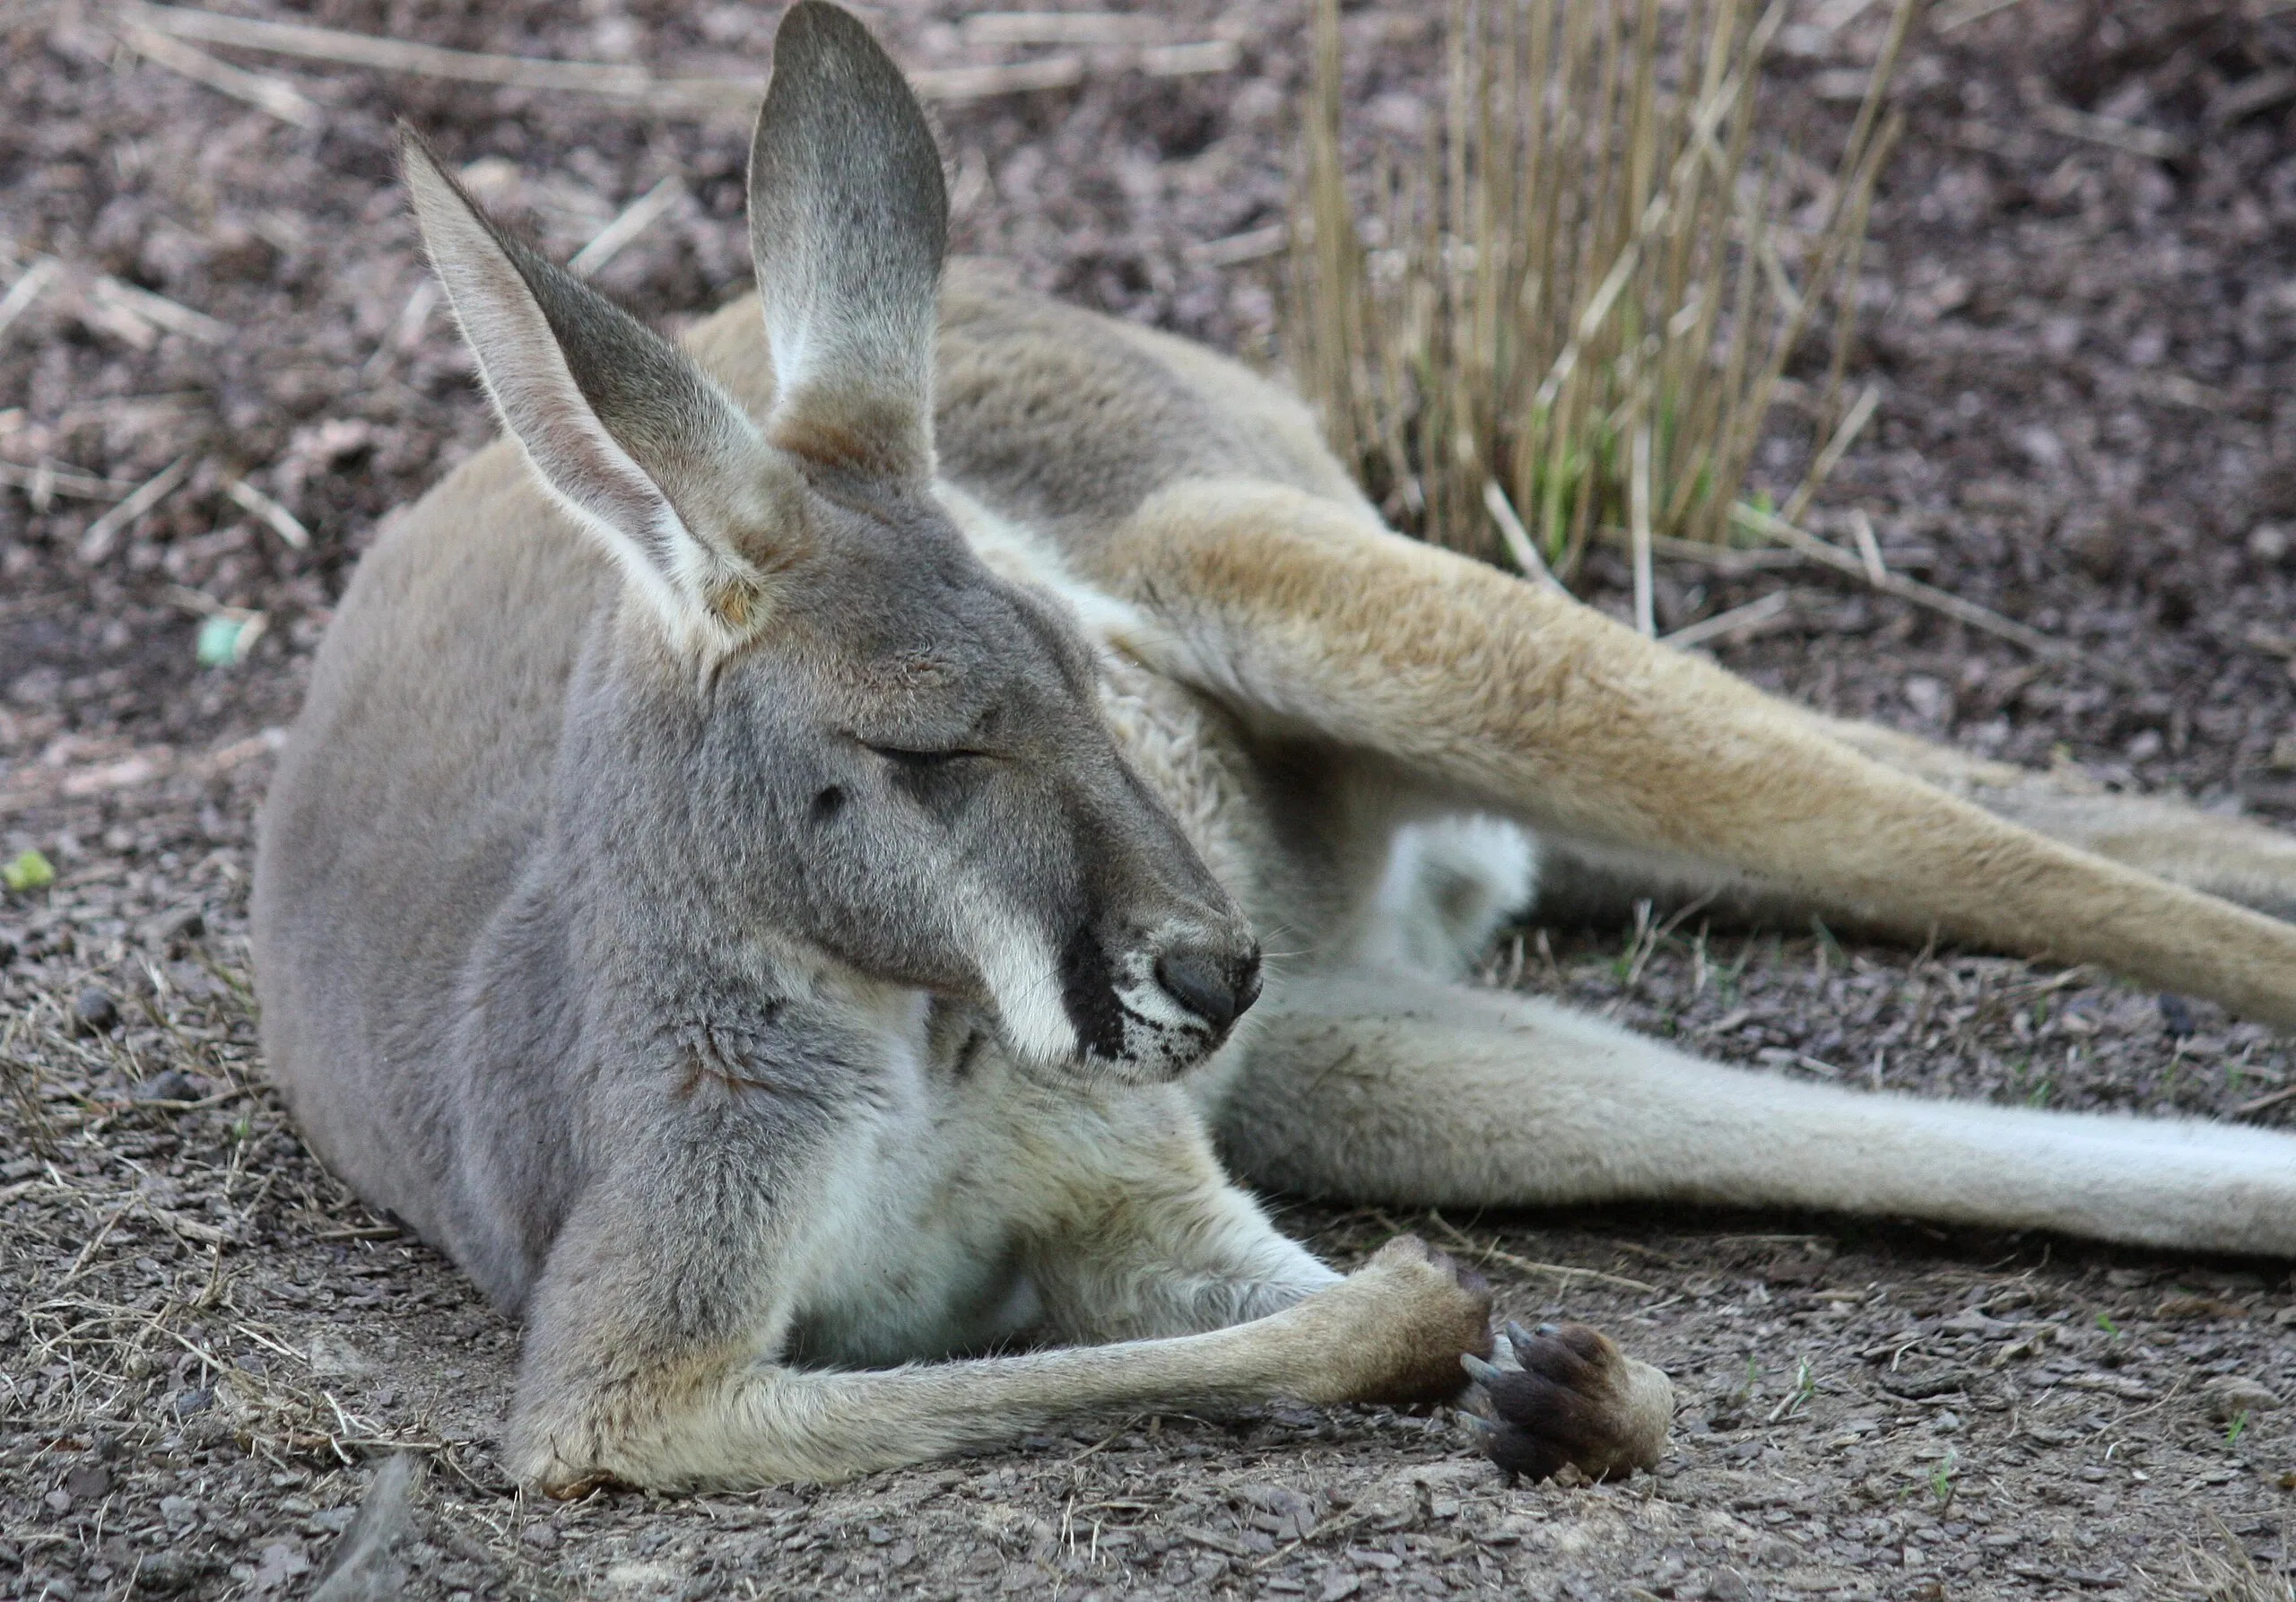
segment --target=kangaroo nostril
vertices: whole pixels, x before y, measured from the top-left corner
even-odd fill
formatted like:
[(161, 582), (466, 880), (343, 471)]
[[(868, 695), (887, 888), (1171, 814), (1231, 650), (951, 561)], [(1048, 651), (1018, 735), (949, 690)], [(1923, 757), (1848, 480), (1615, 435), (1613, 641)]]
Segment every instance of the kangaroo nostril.
[(1158, 956), (1154, 974), (1164, 989), (1193, 1013), (1215, 1028), (1225, 1028), (1255, 999), (1257, 988), (1257, 959), (1245, 969), (1235, 968), (1210, 952), (1191, 948), (1178, 948)]
[(1239, 1015), (1252, 1006), (1260, 996), (1262, 988), (1261, 953), (1256, 945), (1247, 954), (1232, 962), (1230, 966), (1231, 988), (1236, 999), (1235, 1014)]

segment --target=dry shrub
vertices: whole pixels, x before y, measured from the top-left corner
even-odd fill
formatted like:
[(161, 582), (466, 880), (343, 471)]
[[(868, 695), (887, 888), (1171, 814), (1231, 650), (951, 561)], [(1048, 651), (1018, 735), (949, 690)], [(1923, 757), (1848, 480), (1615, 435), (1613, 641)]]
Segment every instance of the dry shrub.
[(1758, 14), (1735, 0), (1454, 0), (1447, 43), (1448, 91), (1440, 127), (1417, 152), (1378, 151), (1361, 205), (1341, 158), (1342, 74), (1337, 0), (1316, 0), (1313, 68), (1294, 239), (1287, 342), (1297, 377), (1322, 413), (1334, 445), (1398, 526), (1454, 548), (1570, 572), (1597, 533), (1630, 539), (1645, 570), (1652, 535), (1723, 540), (1792, 356), (1806, 342), (1831, 336), (1831, 356), (1822, 386), (1796, 386), (1813, 429), (1806, 472), (1783, 508), (1790, 522), (1872, 413), (1873, 392), (1845, 408), (1840, 390), (1852, 320), (1839, 287), (1854, 284), (1873, 186), (1900, 126), (1883, 108), (1888, 83), (1918, 0), (1900, 0), (1831, 178), (1758, 133), (1759, 66), (1787, 10), (1782, 0)]

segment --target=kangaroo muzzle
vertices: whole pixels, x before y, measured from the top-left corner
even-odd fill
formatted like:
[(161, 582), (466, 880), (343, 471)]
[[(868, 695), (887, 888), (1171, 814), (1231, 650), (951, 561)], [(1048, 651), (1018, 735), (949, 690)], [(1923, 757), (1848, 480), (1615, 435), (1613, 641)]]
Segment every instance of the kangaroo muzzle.
[(1074, 933), (1062, 963), (1062, 1002), (1078, 1042), (1079, 1063), (1131, 1082), (1150, 1083), (1170, 1079), (1196, 1067), (1225, 1042), (1235, 1023), (1257, 999), (1261, 988), (1261, 951), (1256, 940), (1239, 923), (1232, 928), (1178, 927), (1116, 942), (1087, 927)]

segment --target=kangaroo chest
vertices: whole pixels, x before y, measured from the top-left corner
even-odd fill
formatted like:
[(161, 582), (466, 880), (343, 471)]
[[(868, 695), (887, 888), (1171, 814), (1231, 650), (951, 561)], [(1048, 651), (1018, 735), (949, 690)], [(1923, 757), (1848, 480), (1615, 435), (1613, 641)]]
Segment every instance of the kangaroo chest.
[(887, 1030), (879, 1087), (826, 1154), (804, 1238), (789, 1258), (791, 1324), (780, 1339), (784, 1356), (796, 1363), (869, 1367), (990, 1350), (1041, 1328), (1046, 1317), (1042, 1276), (1091, 1240), (1099, 1220), (1121, 1208), (1139, 1173), (1172, 1170), (1172, 1138), (1193, 1120), (1177, 1087), (1106, 1088), (1041, 1084), (1015, 1071), (987, 1028), (934, 1029), (919, 996), (905, 1026)]

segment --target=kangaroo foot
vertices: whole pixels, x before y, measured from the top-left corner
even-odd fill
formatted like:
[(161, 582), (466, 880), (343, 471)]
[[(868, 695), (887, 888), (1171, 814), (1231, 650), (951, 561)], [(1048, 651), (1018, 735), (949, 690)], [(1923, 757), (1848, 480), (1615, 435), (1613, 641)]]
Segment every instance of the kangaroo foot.
[(1568, 1464), (1597, 1479), (1655, 1467), (1665, 1443), (1674, 1406), (1672, 1387), (1662, 1371), (1623, 1354), (1606, 1336), (1585, 1325), (1544, 1325), (1534, 1332), (1510, 1321), (1505, 1333), (1520, 1367), (1506, 1369), (1470, 1354), (1460, 1361), (1476, 1384), (1470, 1402), (1484, 1453), (1509, 1475), (1544, 1480)]

